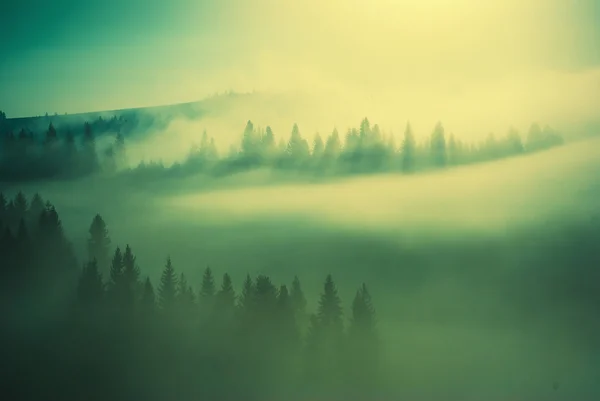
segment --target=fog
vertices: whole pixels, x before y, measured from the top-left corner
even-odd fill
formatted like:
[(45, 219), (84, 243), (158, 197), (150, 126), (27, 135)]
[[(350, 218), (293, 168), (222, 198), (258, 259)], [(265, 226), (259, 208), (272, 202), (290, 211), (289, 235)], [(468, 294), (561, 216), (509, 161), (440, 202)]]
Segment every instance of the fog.
[[(239, 295), (245, 275), (267, 274), (277, 283), (290, 283), (296, 274), (301, 280), (312, 313), (327, 274), (333, 275), (343, 302), (345, 322), (357, 287), (367, 282), (374, 302), (385, 356), (380, 391), (391, 399), (532, 400), (598, 399), (600, 362), (600, 138), (589, 138), (550, 149), (493, 161), (407, 174), (319, 177), (278, 169), (251, 169), (223, 176), (192, 173), (178, 177), (109, 173), (64, 180), (18, 183), (2, 189), (7, 196), (39, 193), (54, 205), (81, 264), (86, 258), (90, 224), (97, 213), (106, 221), (113, 249), (130, 245), (144, 277), (158, 283), (168, 256), (196, 290), (208, 265), (219, 278), (228, 271)], [(438, 120), (459, 140), (479, 142), (491, 132), (501, 137), (512, 126), (525, 135), (531, 123), (548, 124), (567, 135), (599, 122), (600, 80), (596, 24), (591, 15), (591, 2), (550, 0), (486, 2), (471, 0), (311, 0), (300, 2), (230, 0), (216, 3), (186, 2), (173, 33), (143, 35), (144, 40), (122, 38), (115, 47), (61, 47), (48, 56), (48, 50), (33, 50), (22, 59), (33, 67), (19, 69), (17, 60), (0, 67), (19, 72), (19, 83), (37, 75), (39, 57), (51, 60), (45, 69), (51, 89), (61, 85), (58, 75), (68, 77), (74, 89), (47, 104), (70, 113), (196, 101), (189, 116), (149, 110), (153, 123), (133, 129), (125, 140), (128, 167), (159, 158), (167, 165), (184, 160), (206, 130), (224, 156), (238, 143), (248, 119), (258, 128), (272, 127), (277, 141), (288, 140), (294, 122), (311, 145), (316, 132), (327, 136), (335, 127), (342, 136), (366, 117), (398, 142), (409, 120), (419, 142), (428, 138)], [(97, 136), (99, 154), (114, 143), (112, 135)], [(174, 371), (189, 374), (185, 352)], [(229, 90), (246, 95), (209, 95)], [(73, 60), (63, 71), (57, 60)], [(178, 350), (186, 350), (187, 330)], [(105, 355), (119, 355), (120, 343), (116, 347)], [(166, 391), (178, 381), (166, 379)], [(145, 365), (136, 358), (128, 366)], [(213, 22), (198, 23), (207, 14)], [(167, 363), (154, 361), (162, 370)]]
[(364, 280), (370, 285), (387, 354), (389, 395), (470, 399), (567, 399), (591, 397), (599, 391), (594, 373), (600, 367), (598, 310), (600, 214), (598, 209), (600, 142), (595, 139), (528, 156), (414, 176), (387, 175), (330, 182), (309, 183), (264, 171), (241, 174), (210, 183), (202, 175), (166, 184), (160, 181), (131, 186), (113, 178), (86, 179), (80, 182), (38, 184), (21, 188), (28, 193), (38, 191), (55, 204), (69, 236), (82, 253), (88, 226), (95, 212), (106, 219), (113, 246), (131, 244), (143, 272), (156, 280), (168, 254), (179, 271), (184, 271), (193, 285), (200, 282), (203, 268), (209, 264), (218, 275), (228, 270), (238, 291), (245, 274), (268, 274), (278, 281), (289, 282), (295, 274), (302, 277), (311, 310), (325, 274), (334, 274), (347, 313), (355, 288)]
[[(506, 1), (491, 4), (468, 0), (453, 2), (440, 0), (312, 1), (295, 4), (261, 0), (257, 2), (224, 2), (216, 16), (219, 26), (207, 32), (186, 31), (174, 41), (169, 37), (161, 41), (172, 45), (168, 55), (174, 59), (184, 58), (183, 66), (172, 67), (175, 77), (162, 78), (174, 83), (155, 103), (195, 100), (207, 94), (228, 90), (303, 95), (310, 100), (279, 108), (276, 103), (252, 113), (245, 109), (228, 121), (241, 128), (249, 118), (262, 127), (271, 123), (276, 132), (288, 134), (294, 121), (311, 137), (316, 131), (329, 132), (335, 125), (341, 130), (367, 116), (388, 130), (401, 133), (407, 120), (413, 122), (416, 132), (429, 131), (439, 119), (455, 134), (469, 139), (493, 132), (504, 133), (511, 124), (525, 129), (532, 121), (543, 121), (564, 130), (571, 124), (596, 117), (600, 71), (591, 61), (596, 54), (594, 22), (587, 16), (592, 6), (585, 2), (567, 3), (558, 0)], [(156, 96), (147, 96), (146, 104)]]

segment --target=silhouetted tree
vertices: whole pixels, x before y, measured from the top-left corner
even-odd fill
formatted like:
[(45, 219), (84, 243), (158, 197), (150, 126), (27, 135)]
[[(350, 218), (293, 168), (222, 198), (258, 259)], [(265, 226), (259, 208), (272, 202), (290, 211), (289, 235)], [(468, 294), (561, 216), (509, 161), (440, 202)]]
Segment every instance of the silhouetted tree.
[(88, 231), (90, 236), (88, 240), (88, 260), (96, 259), (97, 261), (98, 267), (101, 272), (105, 272), (108, 270), (109, 260), (109, 254), (110, 240), (106, 224), (100, 214), (97, 214), (93, 220)]
[(159, 306), (164, 312), (169, 313), (173, 311), (176, 305), (177, 293), (177, 279), (170, 257), (168, 257), (165, 267), (162, 273), (159, 291)]
[(231, 278), (227, 272), (223, 276), (221, 287), (217, 295), (217, 301), (216, 306), (218, 310), (218, 314), (221, 315), (231, 314), (235, 307), (236, 295), (233, 287)]
[(292, 166), (298, 166), (304, 163), (307, 159), (310, 154), (309, 146), (305, 139), (303, 139), (301, 135), (297, 124), (294, 124), (291, 135), (290, 139), (287, 146), (286, 153), (289, 161)]
[(152, 315), (154, 313), (156, 305), (154, 289), (152, 285), (149, 277), (145, 279), (141, 299), (141, 305), (143, 312), (148, 315)]
[[(372, 304), (371, 297), (364, 282), (357, 292), (352, 304), (352, 315), (348, 333), (348, 365), (349, 380), (355, 385), (355, 389), (361, 392), (372, 392), (376, 387), (376, 381), (379, 375), (379, 341), (376, 330), (375, 310)], [(369, 394), (361, 394), (366, 397)]]
[(300, 329), (303, 331), (307, 328), (308, 321), (308, 317), (306, 309), (307, 303), (299, 278), (296, 275), (293, 280), (291, 290), (290, 297), (290, 301), (295, 318), (295, 319), (298, 324)]
[[(307, 349), (309, 380), (319, 388), (328, 392), (337, 390), (341, 386), (343, 379), (343, 367), (342, 369), (344, 344), (343, 325), (343, 315), (341, 303), (336, 287), (331, 275), (327, 275), (323, 292), (320, 297), (317, 314), (311, 318), (311, 323), (307, 337)], [(323, 378), (329, 378), (324, 383)]]
[(432, 160), (433, 165), (437, 167), (445, 167), (447, 159), (446, 150), (446, 144), (444, 130), (442, 125), (439, 121), (435, 127), (433, 132), (431, 136), (430, 145), (431, 154)]
[(125, 251), (123, 255), (123, 269), (122, 273), (123, 287), (123, 307), (131, 310), (134, 306), (137, 291), (139, 287), (139, 276), (140, 274), (138, 266), (136, 264), (136, 259), (130, 246), (126, 245)]
[(195, 303), (195, 299), (193, 291), (189, 285), (186, 277), (183, 271), (180, 275), (178, 283), (177, 298), (181, 306), (181, 311), (185, 313), (190, 312), (193, 308)]
[(111, 262), (109, 274), (108, 288), (112, 295), (116, 298), (120, 298), (123, 291), (123, 256), (119, 247), (117, 247), (115, 251)]

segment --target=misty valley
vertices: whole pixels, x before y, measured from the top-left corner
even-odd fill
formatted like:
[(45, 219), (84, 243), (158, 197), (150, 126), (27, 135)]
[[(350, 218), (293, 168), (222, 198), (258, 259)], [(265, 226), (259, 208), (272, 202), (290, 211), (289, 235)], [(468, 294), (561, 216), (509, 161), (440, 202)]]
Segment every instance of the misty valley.
[[(597, 373), (600, 367), (600, 214), (598, 209), (600, 144), (595, 137), (566, 141), (554, 129), (533, 124), (524, 138), (514, 129), (498, 140), (491, 134), (481, 143), (468, 143), (447, 134), (441, 123), (420, 143), (409, 125), (398, 139), (365, 119), (342, 138), (336, 130), (324, 138), (317, 134), (310, 145), (295, 124), (288, 140), (277, 140), (271, 128), (259, 129), (248, 120), (239, 142), (223, 157), (205, 131), (183, 158), (168, 165), (155, 160), (136, 160), (136, 147), (145, 140), (143, 119), (116, 116), (82, 123), (78, 116), (51, 116), (29, 119), (4, 119), (0, 175), (3, 181), (0, 205), (3, 338), (3, 388), (22, 399), (257, 399), (382, 399), (592, 399), (599, 393)], [(48, 123), (43, 135), (33, 131)]]
[(0, 385), (5, 400), (195, 401), (600, 401), (600, 0), (301, 0), (104, 1), (12, 0), (0, 10)]

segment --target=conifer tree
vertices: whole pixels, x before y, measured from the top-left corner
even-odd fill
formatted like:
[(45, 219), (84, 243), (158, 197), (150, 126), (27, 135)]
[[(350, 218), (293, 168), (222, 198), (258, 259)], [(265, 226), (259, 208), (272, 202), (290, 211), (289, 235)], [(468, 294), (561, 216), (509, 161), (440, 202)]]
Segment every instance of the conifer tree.
[(255, 319), (257, 319), (257, 324), (263, 324), (269, 321), (275, 313), (277, 301), (277, 289), (273, 284), (268, 276), (263, 275), (259, 275), (256, 279), (254, 290), (254, 305)]
[(300, 329), (303, 331), (305, 330), (308, 323), (308, 317), (306, 309), (307, 303), (299, 278), (296, 275), (293, 280), (290, 295), (290, 301), (296, 321), (298, 324)]
[(325, 148), (325, 146), (321, 136), (318, 132), (315, 136), (313, 143), (313, 147), (312, 154), (313, 158), (317, 160), (321, 158), (324, 152)]
[(136, 293), (139, 285), (139, 269), (136, 263), (136, 259), (131, 248), (127, 243), (122, 261), (123, 267), (122, 275), (123, 283), (123, 298), (124, 306), (128, 308), (133, 308), (136, 297)]
[[(307, 339), (308, 347), (307, 352), (309, 374), (316, 385), (326, 389), (331, 389), (340, 386), (343, 380), (343, 354), (344, 346), (343, 323), (343, 312), (340, 299), (332, 276), (328, 275), (324, 283), (323, 292), (320, 297), (317, 314), (312, 317)], [(322, 380), (327, 377), (327, 382)]]
[(241, 293), (238, 300), (238, 309), (240, 316), (241, 323), (243, 328), (247, 328), (251, 321), (252, 317), (252, 313), (254, 309), (255, 297), (255, 292), (256, 292), (254, 283), (250, 275), (248, 273), (242, 286)]
[(401, 146), (402, 169), (405, 173), (409, 173), (414, 171), (416, 166), (416, 144), (415, 140), (410, 123), (407, 123), (406, 128), (404, 133), (404, 137)]
[(234, 310), (236, 297), (231, 278), (227, 272), (223, 276), (221, 287), (217, 295), (217, 306), (219, 314), (225, 314), (230, 313)]
[(152, 285), (149, 277), (146, 277), (144, 284), (142, 293), (141, 302), (142, 309), (145, 313), (150, 314), (154, 312), (156, 304), (155, 297), (154, 289)]
[(214, 278), (212, 272), (212, 270), (208, 265), (204, 272), (201, 287), (201, 295), (204, 297), (210, 297), (214, 296), (215, 292), (215, 287)]
[(212, 310), (214, 306), (215, 286), (213, 274), (211, 269), (208, 265), (203, 274), (200, 291), (200, 297), (199, 301), (203, 310), (203, 314), (206, 315)]
[(265, 135), (261, 138), (262, 144), (262, 152), (263, 158), (268, 161), (272, 159), (275, 155), (276, 151), (276, 146), (274, 134), (270, 126), (266, 127)]
[(123, 256), (119, 247), (117, 246), (112, 259), (110, 267), (109, 274), (108, 288), (114, 300), (122, 298), (123, 276)]
[(189, 312), (193, 308), (195, 299), (193, 291), (189, 285), (186, 277), (184, 273), (182, 272), (179, 277), (177, 294), (177, 298), (182, 310), (184, 313)]
[(176, 304), (177, 296), (177, 278), (171, 260), (170, 256), (169, 256), (162, 274), (159, 290), (159, 307), (165, 312), (169, 313), (173, 311)]
[(447, 161), (446, 148), (446, 143), (444, 129), (441, 123), (439, 121), (435, 127), (433, 132), (431, 136), (430, 147), (432, 159), (433, 164), (437, 167), (444, 167)]
[(88, 260), (96, 259), (101, 272), (108, 270), (110, 240), (106, 224), (100, 214), (96, 214), (91, 224), (88, 232), (90, 236), (88, 240)]
[(373, 391), (378, 374), (380, 352), (376, 326), (375, 310), (369, 293), (364, 282), (357, 292), (352, 305), (352, 316), (348, 333), (348, 372), (350, 375), (349, 379), (354, 383), (356, 387), (362, 391)]

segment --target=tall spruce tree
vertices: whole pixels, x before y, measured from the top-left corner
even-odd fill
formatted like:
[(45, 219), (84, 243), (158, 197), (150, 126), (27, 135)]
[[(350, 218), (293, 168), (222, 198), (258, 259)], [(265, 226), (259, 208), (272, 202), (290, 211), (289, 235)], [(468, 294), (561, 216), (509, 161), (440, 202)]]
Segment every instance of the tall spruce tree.
[(123, 300), (124, 304), (123, 306), (130, 309), (134, 307), (137, 293), (139, 286), (139, 276), (140, 274), (139, 269), (136, 263), (136, 258), (133, 253), (131, 247), (127, 243), (123, 258), (123, 269), (122, 273), (123, 285)]
[[(376, 329), (376, 323), (375, 310), (372, 304), (371, 296), (364, 282), (357, 292), (352, 304), (352, 315), (348, 332), (348, 363), (347, 363), (349, 378), (355, 385), (358, 391), (369, 392), (374, 390), (376, 386), (376, 381), (379, 375), (379, 360), (380, 354), (379, 341)], [(367, 396), (367, 394), (362, 394), (362, 396)]]
[(110, 240), (106, 224), (100, 214), (96, 214), (89, 228), (88, 251), (88, 260), (97, 259), (98, 267), (101, 272), (107, 272), (109, 265), (109, 258)]
[(176, 307), (177, 295), (177, 279), (173, 265), (169, 255), (164, 269), (162, 273), (159, 290), (159, 305), (162, 311), (166, 313), (172, 313)]

